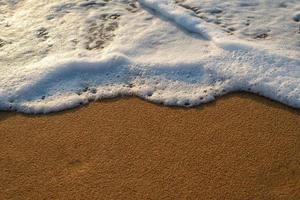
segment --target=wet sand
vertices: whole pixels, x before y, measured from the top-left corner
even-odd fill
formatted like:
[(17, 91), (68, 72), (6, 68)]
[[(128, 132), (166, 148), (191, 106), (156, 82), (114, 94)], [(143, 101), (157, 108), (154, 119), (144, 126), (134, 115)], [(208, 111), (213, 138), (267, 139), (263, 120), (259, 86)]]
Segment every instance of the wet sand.
[(2, 112), (0, 118), (0, 199), (143, 199), (267, 199), (279, 199), (296, 200), (300, 199), (300, 111), (292, 109), (264, 98), (246, 94), (234, 94), (223, 97), (212, 103), (192, 109), (163, 107), (135, 98), (126, 98), (92, 103), (87, 106), (63, 112), (41, 116), (34, 116)]

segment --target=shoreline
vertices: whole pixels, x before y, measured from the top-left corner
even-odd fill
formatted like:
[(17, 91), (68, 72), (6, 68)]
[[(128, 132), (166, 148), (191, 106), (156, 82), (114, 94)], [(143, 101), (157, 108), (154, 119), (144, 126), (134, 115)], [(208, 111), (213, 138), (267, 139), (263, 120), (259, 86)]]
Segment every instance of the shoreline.
[(43, 115), (32, 115), (10, 112), (0, 112), (0, 199), (143, 199), (286, 199), (298, 199), (300, 186), (300, 111), (256, 95), (245, 93), (235, 93), (216, 98), (215, 101), (192, 108), (172, 107), (162, 106), (133, 97), (110, 99), (93, 102), (74, 109)]
[(208, 102), (193, 106), (170, 105), (166, 105), (162, 102), (157, 102), (153, 101), (134, 95), (129, 95), (119, 96), (94, 100), (94, 99), (85, 103), (81, 103), (73, 107), (72, 106), (61, 110), (46, 112), (36, 112), (38, 113), (25, 112), (14, 110), (0, 110), (0, 123), (2, 115), (21, 115), (30, 117), (31, 116), (39, 116), (37, 117), (56, 115), (62, 114), (66, 112), (79, 109), (90, 106), (90, 104), (99, 103), (113, 103), (122, 100), (135, 99), (160, 107), (164, 107), (172, 109), (201, 109), (202, 107), (209, 106), (212, 104), (215, 104), (216, 101), (228, 99), (232, 97), (249, 98), (255, 101), (259, 101), (261, 103), (266, 104), (269, 106), (278, 107), (286, 110), (300, 115), (300, 108), (295, 107), (262, 95), (255, 93), (244, 91), (234, 91), (236, 92), (231, 92), (214, 97), (214, 100)]

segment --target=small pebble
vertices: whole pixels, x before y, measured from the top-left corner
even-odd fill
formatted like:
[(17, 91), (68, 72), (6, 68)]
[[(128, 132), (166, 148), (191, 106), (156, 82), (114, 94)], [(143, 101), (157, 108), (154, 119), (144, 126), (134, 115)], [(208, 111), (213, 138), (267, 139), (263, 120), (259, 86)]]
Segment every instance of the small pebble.
[(296, 22), (300, 22), (300, 11), (299, 13), (295, 13), (293, 17), (293, 20)]

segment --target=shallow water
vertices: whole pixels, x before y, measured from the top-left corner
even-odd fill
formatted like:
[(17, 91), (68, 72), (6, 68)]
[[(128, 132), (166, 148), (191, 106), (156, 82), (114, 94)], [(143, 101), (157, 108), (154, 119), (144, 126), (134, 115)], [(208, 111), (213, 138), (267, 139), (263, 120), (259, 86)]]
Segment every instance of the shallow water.
[(193, 106), (214, 100), (218, 96), (234, 91), (248, 91), (268, 97), (294, 107), (300, 108), (300, 23), (297, 17), (300, 13), (300, 0), (256, 0), (252, 1), (240, 0), (221, 1), (197, 0), (83, 0), (64, 1), (60, 0), (41, 1), (37, 0), (7, 0), (0, 2), (0, 109), (32, 113), (45, 113), (78, 106), (94, 100), (124, 95), (136, 95), (151, 101), (168, 105)]

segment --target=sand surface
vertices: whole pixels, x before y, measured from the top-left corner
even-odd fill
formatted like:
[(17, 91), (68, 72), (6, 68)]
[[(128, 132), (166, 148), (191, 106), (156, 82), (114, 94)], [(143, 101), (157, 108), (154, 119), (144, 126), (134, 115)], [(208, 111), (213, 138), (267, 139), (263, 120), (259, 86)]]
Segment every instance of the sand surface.
[(214, 103), (190, 109), (161, 107), (135, 98), (126, 98), (94, 103), (74, 110), (43, 116), (31, 116), (13, 113), (0, 112), (0, 199), (130, 199), (253, 199), (276, 199), (296, 200), (300, 199), (300, 112), (260, 97), (246, 94), (235, 94), (220, 98)]

